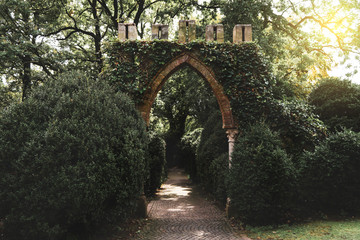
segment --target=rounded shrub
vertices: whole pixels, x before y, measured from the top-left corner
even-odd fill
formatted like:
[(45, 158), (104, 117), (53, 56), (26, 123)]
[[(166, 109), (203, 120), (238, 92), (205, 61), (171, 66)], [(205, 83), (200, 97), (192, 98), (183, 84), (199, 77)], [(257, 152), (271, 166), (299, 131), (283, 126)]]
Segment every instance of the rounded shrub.
[(157, 135), (152, 131), (149, 138), (148, 153), (147, 157), (149, 166), (149, 177), (145, 184), (145, 193), (150, 196), (154, 194), (158, 188), (159, 188), (166, 178), (166, 172), (165, 141), (161, 137)]
[(270, 130), (268, 126), (263, 123), (259, 123), (250, 127), (242, 135), (238, 137), (232, 157), (232, 165), (227, 180), (228, 194), (231, 200), (231, 204), (229, 210), (229, 214), (239, 218), (246, 224), (257, 225), (275, 224), (284, 221), (291, 208), (293, 191), (296, 179), (295, 170), (291, 160), (286, 153), (281, 147), (281, 142), (278, 135)]
[(128, 97), (120, 93), (115, 94), (107, 84), (99, 80), (89, 79), (77, 71), (66, 74), (35, 89), (30, 97), (22, 103), (12, 106), (4, 111), (0, 118), (0, 218), (3, 219), (6, 239), (87, 239), (87, 233), (96, 225), (108, 221), (123, 219), (129, 216), (135, 208), (137, 198), (142, 192), (146, 167), (145, 158), (147, 139), (144, 123)]
[(322, 80), (318, 86), (313, 90), (309, 96), (309, 102), (315, 107), (315, 111), (325, 123), (332, 131), (340, 130), (344, 127), (351, 129), (359, 133), (360, 129), (360, 85), (352, 83), (348, 80), (342, 80), (338, 78), (327, 78)]
[(335, 133), (331, 135), (318, 146), (316, 148), (314, 152), (306, 152), (303, 157), (305, 164), (302, 172), (303, 180), (302, 190), (305, 194), (308, 204), (315, 210), (327, 213), (335, 213), (360, 214), (360, 180), (359, 176), (360, 168), (360, 134), (349, 130)]

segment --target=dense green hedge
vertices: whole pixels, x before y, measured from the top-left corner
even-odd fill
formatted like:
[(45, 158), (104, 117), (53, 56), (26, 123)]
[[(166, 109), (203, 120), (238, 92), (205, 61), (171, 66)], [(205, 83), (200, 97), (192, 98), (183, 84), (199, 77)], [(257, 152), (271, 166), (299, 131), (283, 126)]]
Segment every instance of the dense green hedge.
[[(222, 175), (222, 173), (216, 171), (224, 168), (218, 164), (222, 164), (220, 159), (224, 159), (220, 157), (225, 153), (228, 153), (228, 143), (226, 134), (224, 129), (222, 129), (221, 115), (219, 111), (215, 111), (217, 112), (212, 113), (208, 120), (205, 124), (202, 132), (200, 141), (197, 152), (196, 164), (197, 176), (196, 180), (198, 180), (205, 189), (209, 192), (214, 194), (218, 196), (218, 200), (223, 201), (225, 197), (218, 195), (217, 190), (224, 184), (218, 180), (218, 174)], [(229, 166), (225, 163), (225, 167)]]
[(309, 100), (310, 104), (315, 105), (315, 111), (325, 123), (331, 131), (340, 130), (345, 127), (354, 131), (359, 132), (360, 130), (360, 85), (352, 83), (348, 80), (342, 80), (338, 78), (328, 78), (322, 80), (318, 86), (310, 93)]
[(229, 214), (239, 218), (246, 224), (256, 225), (275, 224), (286, 220), (288, 214), (292, 208), (294, 188), (296, 185), (296, 172), (293, 164), (290, 158), (283, 149), (279, 136), (275, 133), (264, 123), (258, 123), (248, 128), (237, 140), (234, 151), (232, 155), (232, 166), (228, 175), (227, 181), (228, 193), (231, 200), (231, 204), (229, 210)]
[(88, 78), (80, 73), (69, 73), (36, 89), (25, 102), (15, 105), (4, 111), (0, 118), (0, 217), (4, 222), (6, 239), (76, 239), (87, 239), (86, 235), (80, 235), (88, 232), (98, 224), (117, 219), (123, 219), (129, 216), (135, 208), (137, 198), (142, 192), (146, 167), (145, 158), (147, 143), (144, 122), (128, 97), (121, 93), (114, 94), (112, 89), (102, 81)]
[(360, 133), (356, 133), (348, 130), (335, 133), (331, 135), (325, 140), (317, 146), (314, 152), (308, 152), (304, 154), (304, 166), (302, 172), (302, 189), (305, 196), (305, 201), (306, 207), (316, 211), (333, 214), (345, 213), (352, 216), (360, 213), (360, 180), (359, 176), (360, 168)]
[(145, 193), (149, 196), (153, 195), (156, 191), (161, 185), (167, 177), (166, 171), (165, 142), (162, 138), (153, 132), (149, 132), (150, 140), (149, 142), (147, 160), (148, 158), (149, 177), (145, 184)]

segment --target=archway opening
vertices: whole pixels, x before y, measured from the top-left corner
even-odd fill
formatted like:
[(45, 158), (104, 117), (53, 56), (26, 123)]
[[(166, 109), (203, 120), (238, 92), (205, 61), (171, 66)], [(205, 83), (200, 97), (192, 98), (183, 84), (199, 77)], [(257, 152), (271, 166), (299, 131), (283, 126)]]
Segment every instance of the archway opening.
[(142, 104), (138, 106), (138, 110), (139, 109), (145, 121), (149, 124), (150, 118), (150, 111), (153, 103), (158, 93), (168, 78), (175, 72), (180, 69), (185, 65), (187, 65), (194, 69), (194, 70), (208, 82), (218, 102), (222, 117), (223, 129), (234, 129), (237, 127), (233, 117), (230, 105), (230, 101), (224, 92), (222, 85), (217, 81), (215, 76), (212, 70), (196, 57), (189, 53), (185, 52), (173, 59), (161, 69), (159, 71), (152, 81), (148, 89), (144, 95)]
[[(149, 129), (156, 132), (164, 138), (166, 143), (166, 153), (167, 167), (170, 168), (176, 167), (185, 169), (192, 179), (196, 180), (201, 178), (202, 172), (207, 172), (211, 163), (214, 154), (228, 154), (228, 145), (226, 135), (223, 126), (222, 116), (217, 99), (209, 83), (204, 78), (204, 76), (197, 71), (190, 65), (184, 63), (169, 74), (168, 78), (160, 85), (161, 87), (153, 104), (150, 119)], [(208, 137), (214, 146), (209, 148)]]

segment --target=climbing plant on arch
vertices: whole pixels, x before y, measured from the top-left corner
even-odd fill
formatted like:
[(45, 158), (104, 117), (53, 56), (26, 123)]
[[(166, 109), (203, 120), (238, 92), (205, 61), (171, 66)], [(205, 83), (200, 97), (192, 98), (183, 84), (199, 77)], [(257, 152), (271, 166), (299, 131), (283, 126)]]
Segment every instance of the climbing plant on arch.
[(128, 93), (134, 100), (144, 119), (148, 123), (152, 104), (161, 88), (172, 73), (185, 66), (189, 66), (201, 75), (210, 85), (217, 99), (222, 115), (224, 129), (232, 129), (244, 126), (249, 122), (258, 119), (265, 109), (265, 103), (271, 98), (272, 76), (261, 52), (256, 44), (251, 42), (239, 44), (196, 41), (188, 43), (180, 43), (163, 40), (155, 40), (151, 41), (114, 41), (107, 45), (108, 60), (104, 75), (117, 90)]

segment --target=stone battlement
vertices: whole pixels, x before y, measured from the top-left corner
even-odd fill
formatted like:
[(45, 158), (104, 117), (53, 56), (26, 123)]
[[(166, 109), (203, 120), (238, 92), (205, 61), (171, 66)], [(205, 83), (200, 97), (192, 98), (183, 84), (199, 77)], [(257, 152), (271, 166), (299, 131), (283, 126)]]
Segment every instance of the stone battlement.
[[(195, 20), (180, 20), (179, 23), (178, 42), (183, 43), (190, 42), (196, 40), (196, 24)], [(233, 43), (239, 44), (243, 42), (247, 42), (252, 41), (252, 28), (250, 24), (236, 24), (233, 29)], [(222, 24), (215, 24), (206, 26), (205, 36), (205, 40), (208, 42), (213, 41), (221, 43), (224, 43), (224, 28)], [(118, 23), (118, 37), (120, 41), (133, 40), (137, 40), (137, 30), (135, 24), (131, 23)], [(164, 24), (153, 24), (151, 28), (152, 39), (168, 39), (168, 30), (169, 26)]]

